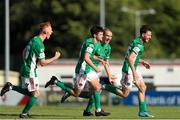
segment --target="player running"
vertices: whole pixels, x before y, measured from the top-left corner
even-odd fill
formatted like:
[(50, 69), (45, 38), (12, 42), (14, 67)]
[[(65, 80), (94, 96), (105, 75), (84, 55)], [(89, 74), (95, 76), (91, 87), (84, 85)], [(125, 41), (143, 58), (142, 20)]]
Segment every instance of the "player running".
[(29, 96), (29, 99), (27, 103), (19, 117), (22, 118), (28, 118), (30, 117), (28, 113), (32, 106), (36, 104), (37, 100), (37, 98), (40, 94), (39, 87), (39, 81), (37, 75), (37, 61), (41, 66), (45, 66), (49, 64), (60, 57), (60, 52), (56, 52), (54, 56), (55, 57), (53, 57), (49, 59), (45, 59), (45, 52), (44, 54), (45, 49), (44, 44), (43, 45), (44, 40), (49, 39), (52, 33), (53, 33), (52, 28), (50, 22), (44, 22), (40, 24), (40, 31), (39, 35), (36, 36), (31, 39), (28, 44), (25, 48), (23, 52), (23, 63), (21, 67), (20, 73), (21, 81), (21, 86), (17, 86), (13, 85), (9, 82), (7, 82), (4, 86), (1, 91), (1, 96), (2, 96), (7, 92), (11, 90), (17, 91), (18, 92), (27, 96)]
[[(98, 50), (101, 45), (100, 41), (102, 41), (103, 35), (103, 28), (102, 28), (98, 26), (93, 26), (90, 30), (92, 37), (86, 40), (83, 44), (81, 48), (80, 56), (77, 64), (75, 70), (75, 81), (74, 88), (71, 88), (60, 81), (54, 76), (52, 77), (50, 81), (46, 83), (45, 88), (51, 85), (53, 85), (55, 84), (63, 89), (63, 90), (76, 97), (79, 96), (85, 85), (87, 81), (89, 83), (93, 90), (93, 94), (92, 92), (93, 97), (95, 100), (95, 105), (96, 109), (95, 114), (97, 116), (106, 116), (110, 114), (110, 113), (105, 112), (101, 109), (100, 102), (100, 94), (101, 86), (99, 82), (99, 78), (97, 74), (98, 73), (100, 72), (100, 68), (99, 68), (94, 64), (93, 64), (92, 60), (96, 50)], [(88, 94), (81, 94), (84, 97), (90, 97), (86, 95)]]
[[(110, 65), (109, 64), (109, 60), (111, 52), (111, 46), (108, 44), (111, 42), (112, 38), (112, 34), (111, 30), (106, 28), (105, 30), (104, 28), (104, 34), (103, 41), (101, 41), (101, 45), (95, 52), (94, 59), (92, 60), (95, 65), (97, 66), (101, 63), (103, 64), (106, 71), (107, 75), (109, 79), (106, 81), (101, 81), (101, 84), (107, 84), (112, 83), (114, 78), (111, 73)], [(91, 91), (93, 90), (87, 88), (90, 88), (88, 83), (87, 83), (84, 88), (80, 95), (80, 97), (85, 98), (90, 98), (87, 106), (83, 113), (83, 116), (91, 116), (94, 114), (91, 111), (94, 101), (94, 97), (91, 95)], [(61, 100), (61, 104), (62, 103), (71, 95), (67, 92), (65, 92)], [(83, 95), (87, 95), (86, 97)]]
[(139, 110), (138, 116), (143, 117), (155, 117), (149, 113), (148, 114), (147, 107), (145, 100), (145, 96), (146, 86), (144, 81), (143, 80), (142, 76), (138, 70), (138, 65), (139, 63), (146, 67), (148, 69), (150, 69), (150, 64), (147, 62), (141, 59), (140, 58), (144, 51), (144, 44), (149, 42), (150, 41), (152, 36), (152, 32), (151, 28), (147, 25), (143, 25), (140, 29), (140, 37), (134, 39), (129, 46), (127, 51), (125, 57), (124, 63), (122, 69), (122, 73), (121, 86), (120, 88), (116, 87), (113, 85), (109, 85), (107, 84), (103, 86), (103, 90), (104, 89), (113, 93), (119, 96), (123, 97), (127, 97), (131, 90), (133, 82), (138, 89)]
[[(144, 51), (144, 43), (150, 42), (152, 34), (151, 31), (152, 31), (150, 27), (146, 25), (145, 25), (141, 27), (140, 32), (140, 37), (134, 39), (128, 48), (128, 50), (126, 53), (125, 59), (122, 70), (122, 77), (121, 81), (120, 86), (115, 86), (120, 83), (115, 83), (118, 82), (113, 80), (110, 82), (114, 82), (113, 84), (111, 83), (111, 84), (106, 82), (105, 85), (103, 82), (102, 89), (111, 92), (119, 96), (123, 97), (127, 97), (131, 90), (133, 82), (138, 89), (139, 107), (139, 111), (138, 116), (143, 117), (154, 117), (154, 116), (147, 112), (147, 106), (145, 100), (145, 96), (146, 86), (140, 73), (137, 68), (139, 63), (140, 63), (148, 69), (150, 68), (150, 64), (147, 62), (141, 59), (140, 58), (142, 54)], [(91, 112), (93, 98), (91, 98), (92, 100), (90, 100), (86, 109), (83, 114), (85, 116), (91, 116), (93, 115)], [(65, 95), (61, 98), (65, 98), (69, 95)]]
[[(105, 30), (104, 28), (104, 34), (103, 41), (101, 43), (101, 47), (102, 45), (101, 51), (97, 51), (97, 53), (94, 57), (94, 63), (98, 64), (96, 65), (98, 66), (100, 62), (102, 63), (104, 67), (106, 72), (109, 79), (106, 81), (107, 80), (100, 81), (101, 85), (106, 84), (110, 84), (114, 82), (114, 76), (112, 76), (112, 75), (109, 62), (110, 57), (111, 53), (111, 47), (109, 43), (111, 42), (112, 38), (112, 34), (111, 30), (106, 28)], [(86, 108), (83, 113), (83, 116), (93, 116), (92, 109), (94, 102), (94, 98), (91, 96), (90, 95), (89, 101)], [(65, 100), (68, 96), (66, 95), (65, 94), (62, 98), (61, 102)], [(84, 91), (84, 93), (88, 94), (88, 91)]]

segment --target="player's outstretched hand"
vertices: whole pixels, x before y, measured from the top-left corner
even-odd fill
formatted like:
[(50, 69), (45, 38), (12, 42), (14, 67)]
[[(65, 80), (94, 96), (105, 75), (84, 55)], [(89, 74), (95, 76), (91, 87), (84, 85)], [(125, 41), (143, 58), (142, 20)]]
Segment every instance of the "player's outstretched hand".
[(142, 65), (146, 67), (146, 69), (150, 69), (150, 64), (147, 62), (145, 61), (141, 64), (144, 64)]
[(61, 56), (61, 53), (58, 51), (56, 51), (55, 56), (56, 60), (57, 59)]

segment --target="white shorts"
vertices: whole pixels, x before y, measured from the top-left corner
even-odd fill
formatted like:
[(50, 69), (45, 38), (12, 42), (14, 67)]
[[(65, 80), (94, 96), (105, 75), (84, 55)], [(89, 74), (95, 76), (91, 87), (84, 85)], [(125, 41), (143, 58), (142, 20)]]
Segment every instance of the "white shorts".
[(36, 91), (34, 90), (39, 90), (39, 82), (38, 77), (36, 77), (32, 78), (34, 77), (30, 78), (21, 77), (22, 84), (22, 88), (27, 89), (28, 89), (29, 92)]
[(97, 79), (99, 80), (98, 74), (94, 71), (91, 71), (87, 74), (76, 74), (74, 80), (74, 85), (75, 89), (81, 90), (85, 89), (84, 88), (86, 84), (87, 90), (89, 87), (87, 81), (89, 81)]
[[(129, 73), (126, 73), (122, 72), (121, 86), (124, 88), (129, 89), (131, 89), (133, 84), (133, 77), (132, 72), (133, 71), (129, 70)], [(142, 76), (139, 71), (138, 69), (136, 70), (138, 77), (138, 81), (139, 81), (143, 80)]]

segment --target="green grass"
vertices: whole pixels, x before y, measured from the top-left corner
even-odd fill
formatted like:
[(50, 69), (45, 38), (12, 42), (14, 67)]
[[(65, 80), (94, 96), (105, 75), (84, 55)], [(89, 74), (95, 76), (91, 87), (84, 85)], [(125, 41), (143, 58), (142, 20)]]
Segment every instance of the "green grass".
[[(55, 106), (35, 106), (31, 109), (30, 114), (31, 116), (32, 114), (33, 119), (142, 119), (137, 116), (138, 108), (138, 106), (103, 106), (103, 109), (106, 111), (111, 112), (111, 114), (110, 116), (100, 117), (92, 116), (94, 117), (83, 117), (82, 115), (83, 109), (86, 107), (83, 105), (78, 105), (80, 106), (74, 105), (70, 106), (70, 105), (59, 105)], [(180, 107), (164, 106), (152, 106), (154, 107), (149, 107), (149, 110), (156, 117), (151, 119), (180, 119)], [(19, 113), (21, 113), (23, 106), (0, 106), (0, 119), (18, 119)]]

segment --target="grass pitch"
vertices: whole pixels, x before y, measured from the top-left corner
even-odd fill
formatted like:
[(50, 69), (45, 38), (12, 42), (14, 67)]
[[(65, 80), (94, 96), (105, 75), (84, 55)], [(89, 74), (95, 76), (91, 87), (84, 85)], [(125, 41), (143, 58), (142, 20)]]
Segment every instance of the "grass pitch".
[[(111, 114), (110, 116), (106, 116), (96, 117), (97, 116), (89, 117), (83, 117), (82, 114), (85, 107), (85, 105), (59, 105), (55, 106), (35, 106), (31, 109), (30, 114), (31, 116), (32, 114), (33, 119), (142, 119), (137, 116), (138, 108), (138, 106), (118, 106), (120, 105), (114, 106), (102, 106), (102, 108), (106, 111), (111, 112)], [(148, 108), (155, 117), (150, 119), (180, 119), (180, 107), (173, 106), (151, 106)], [(21, 112), (23, 108), (23, 106), (0, 106), (0, 119), (19, 119), (19, 115)]]

